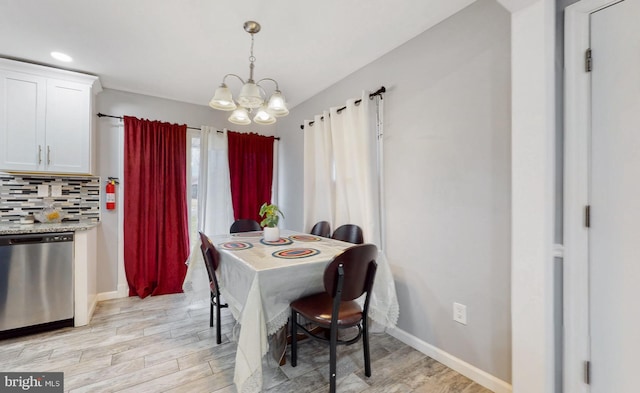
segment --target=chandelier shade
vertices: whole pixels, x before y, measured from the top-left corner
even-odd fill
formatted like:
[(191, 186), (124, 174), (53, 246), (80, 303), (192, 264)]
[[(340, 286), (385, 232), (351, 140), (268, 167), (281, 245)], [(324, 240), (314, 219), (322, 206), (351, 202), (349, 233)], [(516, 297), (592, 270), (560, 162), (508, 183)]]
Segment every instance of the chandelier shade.
[[(279, 89), (278, 82), (271, 78), (264, 78), (254, 82), (253, 75), (256, 59), (253, 54), (254, 34), (258, 33), (261, 28), (260, 24), (254, 21), (247, 21), (244, 25), (245, 31), (251, 35), (251, 43), (249, 73), (249, 77), (246, 81), (236, 74), (229, 74), (225, 75), (221, 84), (215, 91), (214, 95), (209, 104), (211, 108), (224, 111), (233, 111), (228, 120), (234, 124), (247, 125), (251, 123), (250, 113), (255, 110), (253, 120), (256, 124), (267, 125), (275, 123), (277, 117), (285, 116), (289, 114), (285, 98)], [(243, 84), (235, 101), (231, 91), (226, 84), (227, 77), (235, 77)], [(268, 101), (264, 82), (269, 81), (276, 86)]]
[(258, 110), (253, 120), (256, 123), (262, 125), (268, 125), (272, 124), (276, 122), (276, 118), (275, 117), (268, 109), (265, 105), (262, 105)]
[(252, 81), (248, 81), (243, 85), (241, 89), (240, 94), (237, 100), (239, 105), (251, 109), (260, 107), (263, 104), (264, 100), (261, 95), (258, 86)]
[(226, 111), (230, 111), (236, 109), (237, 106), (233, 100), (232, 94), (228, 87), (223, 83), (216, 90), (214, 96), (210, 101), (209, 106), (215, 109)]
[(279, 117), (285, 116), (289, 114), (289, 110), (287, 108), (284, 98), (282, 94), (278, 89), (272, 95), (269, 100), (268, 104), (268, 108), (274, 116)]
[(245, 108), (241, 107), (237, 107), (232, 113), (228, 120), (232, 123), (240, 125), (247, 125), (251, 123), (248, 112)]

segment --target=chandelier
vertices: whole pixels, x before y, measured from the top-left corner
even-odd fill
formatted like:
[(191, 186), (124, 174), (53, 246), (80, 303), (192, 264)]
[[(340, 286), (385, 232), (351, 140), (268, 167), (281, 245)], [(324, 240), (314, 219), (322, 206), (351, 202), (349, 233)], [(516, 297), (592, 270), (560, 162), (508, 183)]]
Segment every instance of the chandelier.
[[(228, 119), (231, 123), (242, 125), (247, 125), (251, 123), (250, 114), (255, 110), (253, 121), (258, 124), (265, 125), (276, 123), (276, 117), (286, 116), (289, 112), (286, 105), (284, 97), (279, 89), (277, 81), (271, 78), (264, 78), (255, 82), (253, 78), (254, 64), (256, 59), (253, 54), (254, 40), (254, 34), (258, 33), (261, 27), (259, 23), (254, 21), (248, 21), (244, 23), (244, 30), (251, 35), (251, 46), (249, 59), (250, 63), (249, 68), (249, 79), (245, 82), (241, 77), (236, 74), (229, 74), (225, 75), (221, 84), (216, 90), (214, 96), (210, 101), (209, 106), (215, 109), (226, 111), (233, 111), (231, 115)], [(226, 83), (227, 77), (235, 77), (241, 81), (242, 87), (236, 101), (234, 101), (232, 94)], [(267, 81), (275, 83), (275, 90), (267, 101), (266, 98), (267, 94), (262, 84)]]

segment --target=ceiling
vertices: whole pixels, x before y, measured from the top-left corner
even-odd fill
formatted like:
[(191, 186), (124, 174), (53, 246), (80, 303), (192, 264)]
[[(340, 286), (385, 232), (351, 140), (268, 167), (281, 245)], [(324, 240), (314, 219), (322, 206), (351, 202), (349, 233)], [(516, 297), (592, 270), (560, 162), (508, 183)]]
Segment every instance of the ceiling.
[[(295, 106), (455, 13), (476, 0), (326, 0), (313, 2), (296, 0), (243, 1), (183, 0), (0, 0), (0, 57), (14, 58), (98, 75), (104, 87), (203, 105), (207, 104), (226, 73), (237, 73), (245, 80), (248, 76), (250, 35), (243, 30), (243, 23), (248, 20), (258, 21), (263, 28), (255, 37), (255, 80), (267, 77), (276, 79), (290, 106)], [(62, 63), (50, 57), (51, 51), (61, 51), (73, 57), (73, 63)], [(227, 82), (233, 91), (239, 91), (239, 81), (231, 79)]]

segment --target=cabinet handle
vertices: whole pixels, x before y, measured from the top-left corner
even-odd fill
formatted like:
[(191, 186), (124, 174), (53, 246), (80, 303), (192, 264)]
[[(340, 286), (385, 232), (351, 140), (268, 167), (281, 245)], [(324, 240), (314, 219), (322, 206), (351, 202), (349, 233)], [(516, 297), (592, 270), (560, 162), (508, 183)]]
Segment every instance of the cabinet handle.
[(47, 145), (47, 165), (50, 165), (51, 164), (50, 155), (50, 147), (51, 146)]
[(38, 145), (38, 164), (39, 166), (42, 162), (42, 146), (40, 145)]

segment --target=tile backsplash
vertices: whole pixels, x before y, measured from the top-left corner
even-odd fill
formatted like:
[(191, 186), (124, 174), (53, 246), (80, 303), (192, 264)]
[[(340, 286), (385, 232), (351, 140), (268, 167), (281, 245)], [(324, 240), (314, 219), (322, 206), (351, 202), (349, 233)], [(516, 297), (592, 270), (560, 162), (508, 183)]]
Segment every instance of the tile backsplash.
[[(20, 222), (21, 218), (29, 217), (43, 209), (45, 200), (52, 202), (53, 206), (62, 210), (65, 214), (64, 222), (74, 222), (87, 221), (96, 222), (100, 220), (100, 178), (91, 176), (39, 175), (24, 175), (0, 173), (0, 223), (9, 223)], [(49, 197), (38, 196), (38, 188), (42, 185), (48, 186), (49, 196), (54, 185), (61, 188), (61, 196)]]

